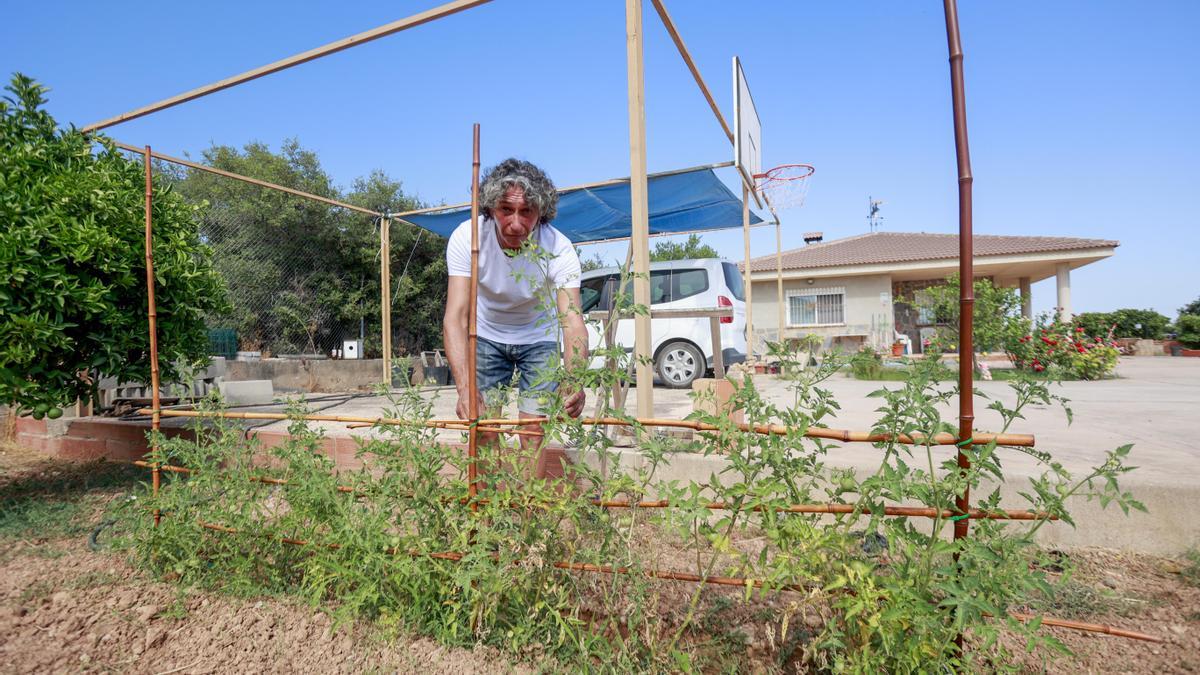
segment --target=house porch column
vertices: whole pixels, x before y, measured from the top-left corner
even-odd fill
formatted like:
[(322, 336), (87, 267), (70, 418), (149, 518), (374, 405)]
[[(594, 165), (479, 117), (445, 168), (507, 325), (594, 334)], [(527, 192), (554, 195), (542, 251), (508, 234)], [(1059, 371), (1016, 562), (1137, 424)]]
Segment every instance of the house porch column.
[(1033, 320), (1032, 306), (1031, 285), (1030, 277), (1019, 277), (1019, 291), (1021, 299), (1021, 307), (1022, 315), (1027, 319)]
[(1057, 305), (1060, 321), (1070, 321), (1072, 317), (1070, 298), (1070, 267), (1069, 263), (1059, 263), (1056, 268)]

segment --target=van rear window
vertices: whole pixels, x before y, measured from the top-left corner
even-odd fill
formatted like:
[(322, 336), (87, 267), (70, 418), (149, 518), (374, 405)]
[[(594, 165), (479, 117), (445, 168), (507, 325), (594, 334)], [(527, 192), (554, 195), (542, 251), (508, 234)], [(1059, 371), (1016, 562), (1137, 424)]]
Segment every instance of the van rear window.
[(743, 281), (743, 277), (737, 266), (729, 262), (722, 262), (725, 282), (736, 300), (744, 301), (745, 297)]

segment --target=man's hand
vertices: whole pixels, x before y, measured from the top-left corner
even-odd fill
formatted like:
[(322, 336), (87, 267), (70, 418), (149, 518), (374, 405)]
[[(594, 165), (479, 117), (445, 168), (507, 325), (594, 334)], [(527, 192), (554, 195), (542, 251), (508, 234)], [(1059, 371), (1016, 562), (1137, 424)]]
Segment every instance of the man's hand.
[(566, 396), (564, 400), (564, 410), (571, 418), (578, 418), (582, 414), (585, 404), (586, 398), (584, 390), (580, 390)]
[[(470, 401), (469, 392), (459, 392), (458, 400), (456, 406), (456, 413), (459, 419), (466, 420), (471, 419), (469, 403)], [(485, 414), (484, 400), (481, 394), (478, 397), (478, 410), (481, 416)]]

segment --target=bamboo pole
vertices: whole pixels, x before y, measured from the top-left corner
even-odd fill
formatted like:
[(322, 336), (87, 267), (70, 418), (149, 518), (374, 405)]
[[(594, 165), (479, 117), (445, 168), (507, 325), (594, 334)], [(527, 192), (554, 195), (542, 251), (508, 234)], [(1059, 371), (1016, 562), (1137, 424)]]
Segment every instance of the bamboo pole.
[(480, 124), (474, 123), (473, 130), (471, 201), (471, 268), (468, 316), (468, 349), (469, 409), (470, 423), (468, 433), (468, 484), (469, 496), (474, 500), (478, 490), (478, 440), (479, 398), (477, 364), (477, 309), (479, 274), (478, 263), (480, 250), (479, 195), (480, 149)]
[(633, 283), (635, 304), (645, 307), (647, 311), (634, 317), (634, 357), (636, 362), (637, 412), (639, 417), (653, 416), (653, 378), (651, 344), (652, 339), (649, 270), (648, 181), (647, 175), (642, 4), (642, 0), (625, 0), (626, 26), (628, 111), (630, 143), (631, 241), (634, 250), (633, 267), (636, 275)]
[(391, 374), (391, 359), (392, 355), (391, 306), (390, 219), (385, 215), (380, 217), (381, 301), (381, 336), (384, 386), (390, 389), (392, 380)]
[[(973, 282), (972, 178), (967, 131), (962, 48), (957, 13), (956, 0), (944, 0), (944, 5), (951, 75), (954, 131), (958, 174), (959, 214), (959, 273), (960, 295), (959, 350), (959, 433), (960, 439), (957, 463), (962, 473), (966, 473), (971, 465), (968, 455), (971, 449), (974, 417), (973, 400), (973, 318), (974, 303)], [(964, 487), (963, 492), (955, 501), (960, 512), (968, 511), (970, 502), (969, 487)], [(955, 522), (954, 536), (956, 540), (967, 536), (969, 524), (965, 519)]]
[(484, 4), (491, 0), (456, 0), (364, 32), (359, 33), (233, 76), (86, 126), (81, 130), (86, 133), (102, 129), (174, 106), (310, 61), (433, 21), (440, 18)]
[[(570, 561), (554, 561), (551, 566), (566, 571), (600, 573), (612, 575), (638, 573), (648, 578), (706, 584), (806, 593), (813, 590), (813, 584), (769, 584), (759, 579), (738, 577), (704, 576), (686, 572), (652, 569), (638, 569), (625, 566), (600, 565)], [(1042, 615), (1042, 625), (1065, 628), (1083, 632), (1093, 632), (1157, 643), (1165, 642), (1162, 638), (1146, 634), (1105, 625), (1070, 621)], [(343, 546), (337, 543), (317, 544), (294, 538), (274, 537), (259, 533), (245, 533), (235, 528), (203, 521), (197, 521), (201, 528), (228, 534), (243, 534), (274, 539), (283, 544), (299, 546), (320, 546), (332, 550), (339, 550)], [(393, 546), (383, 550), (388, 555), (406, 555), (458, 562), (465, 558), (466, 554), (454, 551), (432, 552), (402, 551)], [(1009, 616), (1019, 621), (1030, 621), (1036, 616), (1017, 612), (1009, 612)], [(498, 560), (498, 554), (493, 553), (489, 556), (494, 560)], [(510, 562), (516, 564), (524, 561), (518, 559)]]
[[(785, 435), (800, 432), (806, 437), (850, 443), (855, 442), (878, 443), (893, 442), (905, 445), (956, 445), (958, 436), (947, 433), (939, 433), (928, 439), (920, 435), (899, 434), (894, 435), (820, 427), (802, 427), (774, 424), (754, 424), (738, 423), (731, 426), (733, 430), (768, 435)], [(471, 424), (471, 420), (449, 419), (411, 420), (391, 418), (313, 414), (296, 416), (283, 413), (222, 412), (214, 411), (173, 410), (160, 410), (162, 416), (175, 417), (274, 420), (301, 419), (311, 421), (429, 427), (454, 429)], [(631, 426), (681, 428), (697, 431), (723, 431), (722, 427), (692, 420), (679, 420), (652, 418), (604, 418), (581, 418), (577, 423), (590, 426)], [(981, 432), (974, 435), (976, 444), (994, 443), (999, 446), (1020, 447), (1035, 447), (1035, 436), (1022, 434), (997, 434)], [(551, 420), (544, 417), (532, 418), (513, 418), (478, 419), (478, 426), (493, 428), (543, 424)], [(138, 414), (150, 415), (154, 411), (150, 409), (139, 409)]]
[[(374, 216), (383, 215), (370, 209), (276, 184), (250, 177), (157, 152), (151, 152), (153, 158), (197, 170), (252, 184), (257, 186), (275, 190), (338, 207)], [(141, 148), (117, 141), (113, 141), (114, 146), (120, 149), (140, 154), (144, 153)]]
[(659, 17), (692, 75), (696, 83), (722, 128), (724, 133), (730, 142), (734, 143), (734, 135), (722, 114), (711, 93), (693, 60), (685, 44), (667, 10), (662, 0), (652, 0), (653, 5)]
[[(144, 216), (146, 277), (148, 308), (148, 322), (151, 378), (151, 398), (154, 411), (151, 417), (152, 440), (150, 447), (151, 451), (156, 450), (156, 436), (161, 426), (160, 380), (157, 337), (157, 315), (155, 293), (155, 278), (153, 260), (152, 207), (153, 201), (152, 168), (152, 148), (148, 145), (143, 150), (145, 183), (144, 190)], [(156, 464), (152, 470), (152, 494), (157, 497), (162, 476)], [(160, 523), (161, 513), (155, 508), (154, 515), (155, 527)]]

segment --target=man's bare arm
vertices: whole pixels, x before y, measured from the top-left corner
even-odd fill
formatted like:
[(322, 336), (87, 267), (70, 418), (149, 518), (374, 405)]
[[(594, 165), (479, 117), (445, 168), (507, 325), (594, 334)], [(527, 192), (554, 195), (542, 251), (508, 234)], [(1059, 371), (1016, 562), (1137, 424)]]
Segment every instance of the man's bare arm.
[[(569, 369), (586, 368), (589, 364), (588, 335), (581, 311), (581, 294), (579, 288), (560, 288), (557, 295), (558, 311), (563, 330), (564, 362)], [(585, 400), (585, 393), (581, 390), (573, 392), (563, 392), (566, 396), (564, 404), (567, 413), (573, 417), (578, 417), (582, 412)]]
[(469, 414), (468, 316), (471, 278), (467, 277), (449, 276), (447, 298), (443, 327), (443, 342), (448, 363), (455, 382), (458, 395), (456, 411), (460, 419), (467, 419)]

